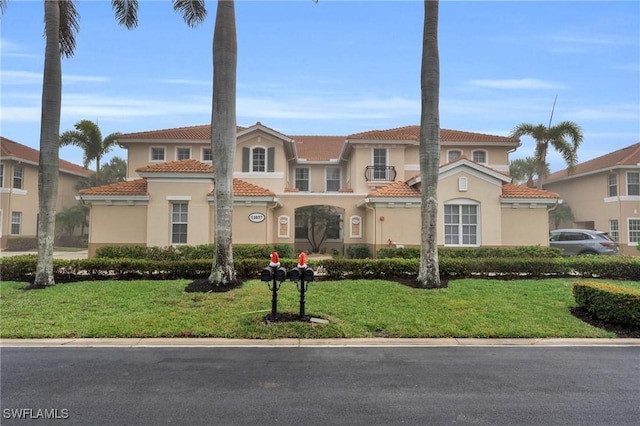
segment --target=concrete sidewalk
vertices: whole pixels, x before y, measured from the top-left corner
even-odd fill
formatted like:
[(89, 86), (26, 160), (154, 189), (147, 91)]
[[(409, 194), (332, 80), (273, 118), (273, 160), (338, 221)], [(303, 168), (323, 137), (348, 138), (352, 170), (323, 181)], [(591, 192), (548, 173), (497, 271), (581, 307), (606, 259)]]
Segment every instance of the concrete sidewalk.
[(254, 339), (198, 338), (56, 338), (52, 339), (0, 339), (0, 347), (457, 347), (525, 347), (610, 346), (640, 346), (640, 338), (553, 338), (525, 339), (443, 338), (417, 338), (413, 339), (393, 338), (330, 339)]
[[(57, 259), (84, 259), (88, 258), (88, 252), (87, 248), (82, 250), (75, 251), (65, 250), (54, 250), (53, 258)], [(37, 255), (37, 251), (35, 250), (33, 251), (0, 251), (0, 258), (10, 257), (22, 255)]]

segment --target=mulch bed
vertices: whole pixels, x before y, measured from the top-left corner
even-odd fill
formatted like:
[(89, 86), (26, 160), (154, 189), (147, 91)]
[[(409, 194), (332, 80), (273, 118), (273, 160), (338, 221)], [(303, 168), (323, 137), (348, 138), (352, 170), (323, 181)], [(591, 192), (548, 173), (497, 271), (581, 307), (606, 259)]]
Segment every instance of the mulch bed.
[(591, 325), (616, 334), (616, 337), (621, 338), (640, 338), (640, 327), (632, 327), (601, 320), (587, 311), (587, 310), (581, 307), (570, 308), (571, 315)]
[(243, 285), (243, 281), (237, 279), (235, 282), (228, 285), (220, 286), (222, 285), (214, 285), (207, 279), (197, 279), (192, 282), (185, 287), (185, 292), (189, 292), (193, 293), (198, 292), (206, 293), (215, 292), (227, 292)]

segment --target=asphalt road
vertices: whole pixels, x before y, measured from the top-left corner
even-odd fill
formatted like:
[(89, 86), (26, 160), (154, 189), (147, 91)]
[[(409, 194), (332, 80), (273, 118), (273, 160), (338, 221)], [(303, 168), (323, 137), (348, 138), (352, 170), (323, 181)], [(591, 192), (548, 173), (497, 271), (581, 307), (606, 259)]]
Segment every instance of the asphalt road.
[(1, 424), (78, 425), (154, 425), (167, 424), (190, 425), (468, 425), (638, 425), (640, 421), (640, 347), (354, 347), (166, 348), (70, 348), (1, 347)]

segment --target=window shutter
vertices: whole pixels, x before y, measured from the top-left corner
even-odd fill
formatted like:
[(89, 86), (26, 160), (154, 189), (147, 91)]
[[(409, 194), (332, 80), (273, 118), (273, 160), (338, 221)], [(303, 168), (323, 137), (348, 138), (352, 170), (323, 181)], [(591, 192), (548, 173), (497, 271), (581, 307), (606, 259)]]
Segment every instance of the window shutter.
[(242, 172), (247, 173), (250, 171), (250, 149), (246, 147), (245, 146), (242, 150)]
[(274, 172), (275, 150), (275, 148), (268, 148), (267, 153), (267, 172)]

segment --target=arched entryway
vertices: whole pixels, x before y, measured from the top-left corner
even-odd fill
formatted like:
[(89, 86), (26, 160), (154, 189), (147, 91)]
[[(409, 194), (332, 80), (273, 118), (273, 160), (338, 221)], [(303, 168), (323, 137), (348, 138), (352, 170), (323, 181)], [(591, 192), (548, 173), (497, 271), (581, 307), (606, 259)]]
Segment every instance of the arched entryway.
[(295, 248), (296, 252), (304, 251), (311, 253), (334, 254), (342, 254), (344, 237), (344, 209), (336, 206), (322, 205), (310, 205), (301, 207), (295, 209)]

